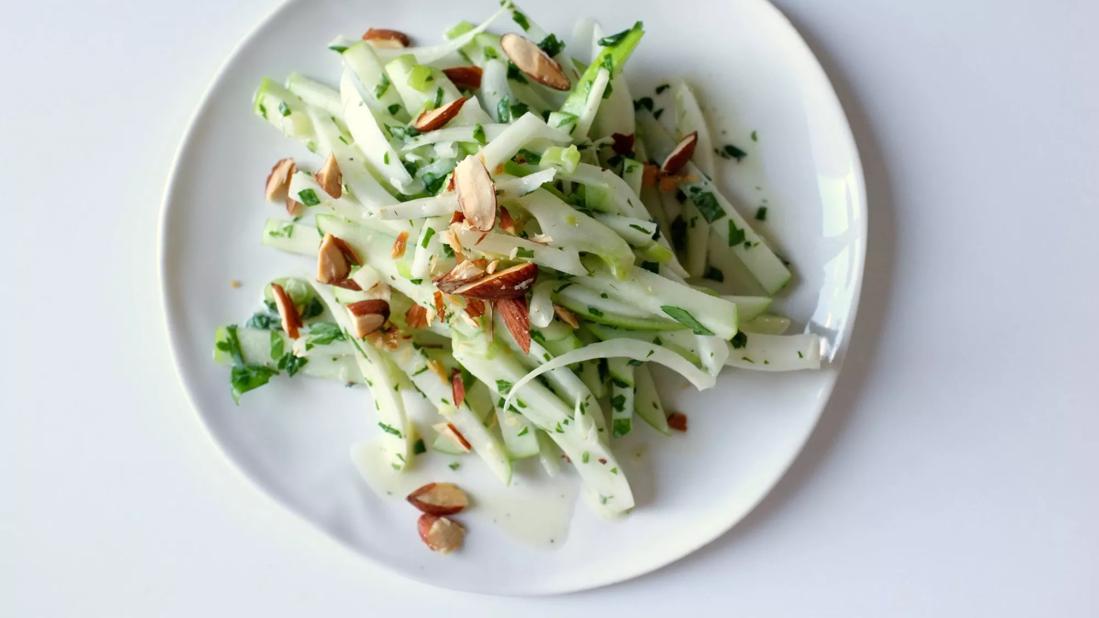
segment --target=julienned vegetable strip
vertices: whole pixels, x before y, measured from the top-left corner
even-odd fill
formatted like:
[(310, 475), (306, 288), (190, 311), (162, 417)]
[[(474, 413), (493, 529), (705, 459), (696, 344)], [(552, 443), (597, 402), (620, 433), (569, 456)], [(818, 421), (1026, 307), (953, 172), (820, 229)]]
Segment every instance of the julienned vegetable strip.
[[(264, 306), (243, 325), (225, 325), (215, 333), (215, 361), (228, 366), (233, 399), (282, 377), (306, 375), (368, 386), (374, 402), (371, 417), (389, 464), (399, 471), (430, 450), (457, 455), (474, 452), (497, 478), (508, 484), (514, 460), (538, 455), (548, 475), (570, 461), (597, 510), (617, 515), (634, 507), (631, 487), (612, 450), (616, 440), (641, 429), (637, 418), (663, 435), (671, 431), (649, 363), (666, 366), (701, 390), (713, 386), (723, 367), (784, 371), (819, 368), (822, 342), (816, 334), (786, 334), (791, 320), (770, 313), (770, 296), (746, 296), (723, 268), (734, 255), (770, 295), (787, 283), (791, 272), (714, 186), (709, 132), (691, 89), (675, 82), (675, 134), (662, 126), (649, 95), (634, 100), (623, 68), (644, 34), (641, 23), (606, 37), (598, 26), (571, 48), (509, 1), (479, 27), (463, 21), (438, 45), (408, 47), (408, 37), (390, 30), (331, 42), (342, 71), (328, 84), (293, 72), (283, 84), (263, 79), (253, 101), (254, 113), (317, 156), (312, 162), (281, 159), (266, 179), (266, 196), (288, 214), (267, 219), (260, 236), (264, 245), (309, 258), (306, 278), (280, 278), (265, 288)], [(422, 428), (403, 406), (410, 386), (433, 406), (437, 422)], [(523, 38), (486, 32), (489, 25), (507, 14)], [(677, 159), (668, 155), (689, 141), (697, 133), (696, 150)], [(576, 61), (592, 47), (591, 64)]]

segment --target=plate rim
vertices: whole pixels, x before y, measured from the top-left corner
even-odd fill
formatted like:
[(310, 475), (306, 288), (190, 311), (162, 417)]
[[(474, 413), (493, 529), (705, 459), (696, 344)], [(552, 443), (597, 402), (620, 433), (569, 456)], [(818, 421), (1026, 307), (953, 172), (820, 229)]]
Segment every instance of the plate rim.
[(204, 433), (224, 459), (270, 502), (350, 553), (385, 571), (409, 580), (448, 590), (500, 596), (546, 596), (597, 589), (631, 580), (666, 567), (681, 560), (725, 535), (751, 513), (772, 493), (804, 451), (808, 439), (816, 430), (843, 371), (857, 320), (864, 283), (870, 212), (861, 157), (848, 115), (830, 77), (808, 43), (788, 17), (769, 0), (740, 0), (763, 6), (792, 34), (795, 41), (810, 58), (809, 69), (822, 84), (830, 105), (834, 106), (842, 120), (842, 138), (851, 151), (857, 200), (853, 200), (856, 223), (853, 227), (856, 234), (854, 267), (850, 286), (853, 290), (845, 334), (836, 347), (828, 367), (834, 371), (824, 388), (826, 392), (818, 401), (811, 423), (807, 424), (783, 464), (774, 467), (764, 489), (738, 517), (672, 552), (654, 564), (642, 563), (635, 567), (624, 567), (611, 574), (583, 584), (500, 592), (459, 587), (418, 577), (415, 573), (396, 568), (378, 558), (356, 549), (325, 528), (316, 524), (275, 494), (252, 472), (233, 457), (211, 426), (195, 398), (196, 386), (181, 366), (182, 335), (172, 325), (177, 318), (168, 284), (169, 222), (173, 199), (179, 188), (181, 163), (195, 144), (198, 121), (210, 106), (214, 93), (241, 52), (284, 12), (301, 0), (282, 0), (250, 28), (231, 49), (213, 74), (188, 119), (186, 127), (170, 163), (170, 170), (161, 199), (157, 233), (157, 279), (164, 326), (167, 331), (174, 371), (192, 411), (198, 418)]

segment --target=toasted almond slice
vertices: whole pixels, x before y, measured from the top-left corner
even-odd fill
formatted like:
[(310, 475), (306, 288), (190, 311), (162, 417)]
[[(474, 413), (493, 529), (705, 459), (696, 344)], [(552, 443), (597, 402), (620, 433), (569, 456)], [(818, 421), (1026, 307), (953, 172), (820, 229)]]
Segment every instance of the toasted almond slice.
[(418, 304), (414, 304), (406, 311), (405, 320), (408, 327), (414, 329), (426, 328), (428, 324), (427, 321), (427, 310), (422, 306)]
[(465, 529), (459, 524), (445, 517), (425, 513), (418, 519), (418, 532), (423, 542), (433, 551), (445, 554), (450, 553), (460, 548), (464, 541)]
[(461, 66), (443, 69), (443, 73), (447, 76), (456, 87), (463, 90), (475, 90), (480, 87), (483, 73), (483, 70), (477, 66)]
[(339, 168), (335, 156), (330, 154), (323, 167), (315, 174), (315, 178), (325, 192), (333, 198), (340, 198), (342, 195), (342, 173)]
[(531, 262), (516, 265), (462, 286), (453, 292), (458, 295), (489, 300), (497, 300), (503, 298), (513, 298), (525, 295), (536, 279), (538, 272), (538, 266)]
[(411, 42), (408, 36), (402, 32), (390, 29), (374, 28), (370, 28), (362, 35), (362, 39), (366, 41), (376, 48), (403, 48), (411, 46)]
[(297, 309), (292, 300), (281, 285), (273, 282), (271, 286), (274, 296), (276, 306), (282, 322), (283, 329), (291, 339), (297, 339), (299, 336), (299, 330), (302, 325), (301, 319)]
[(465, 314), (474, 319), (484, 315), (486, 308), (484, 301), (478, 299), (472, 298), (467, 300), (467, 304), (465, 310)]
[(680, 412), (674, 412), (669, 414), (667, 418), (668, 426), (673, 429), (682, 432), (686, 432), (688, 427), (688, 420), (686, 415)]
[(613, 133), (611, 137), (613, 141), (612, 145), (612, 149), (615, 153), (625, 157), (632, 156), (634, 148), (635, 138), (634, 134)]
[(363, 291), (360, 285), (352, 279), (346, 279), (341, 281), (333, 281), (331, 285), (354, 291)]
[(445, 319), (446, 309), (443, 293), (437, 290), (433, 295), (434, 305), (437, 317), (441, 320)]
[(547, 54), (533, 42), (519, 35), (513, 33), (509, 33), (502, 36), (500, 42), (502, 49), (511, 61), (525, 74), (539, 83), (554, 89), (564, 91), (570, 88), (570, 80), (565, 74), (560, 64)]
[(467, 452), (472, 451), (472, 445), (458, 429), (453, 423), (442, 423), (433, 427), (439, 432), (450, 436), (461, 448)]
[(455, 407), (460, 407), (464, 401), (465, 397), (465, 387), (461, 371), (456, 369), (451, 372), (451, 383), (453, 400)]
[(665, 174), (677, 174), (691, 158), (695, 149), (698, 139), (697, 132), (691, 132), (682, 138), (665, 159), (660, 168), (660, 171)]
[(298, 217), (304, 214), (305, 208), (304, 204), (295, 200), (288, 195), (285, 199), (285, 204), (287, 213), (294, 217)]
[(403, 256), (405, 252), (409, 233), (406, 231), (401, 231), (393, 243), (391, 251), (391, 257), (397, 259)]
[(514, 235), (518, 233), (517, 227), (513, 218), (507, 208), (500, 206), (499, 209), (499, 226), (501, 230)]
[(441, 277), (435, 280), (436, 287), (443, 292), (448, 293), (452, 293), (459, 288), (471, 282), (476, 281), (483, 277), (485, 273), (484, 267), (481, 266), (478, 260), (465, 260), (457, 264), (447, 273)]
[(346, 308), (351, 317), (353, 334), (357, 339), (362, 339), (381, 328), (389, 317), (390, 313), (389, 303), (380, 299), (369, 299), (348, 304)]
[(531, 336), (530, 331), (529, 310), (525, 297), (520, 296), (513, 298), (503, 298), (495, 301), (494, 307), (507, 328), (513, 339), (524, 353), (530, 353)]
[(265, 184), (265, 191), (266, 199), (272, 202), (283, 201), (287, 199), (291, 178), (296, 171), (296, 165), (292, 158), (285, 158), (276, 162), (267, 176)]
[(562, 306), (554, 304), (553, 306), (555, 315), (573, 329), (577, 329), (580, 325), (577, 316), (570, 310)]
[(432, 110), (422, 112), (415, 121), (414, 126), (419, 132), (429, 132), (443, 127), (451, 120), (457, 116), (465, 102), (469, 99), (465, 97), (461, 97)]
[(469, 505), (468, 495), (456, 484), (445, 482), (440, 483), (432, 482), (424, 485), (411, 492), (406, 498), (409, 503), (424, 513), (435, 515), (449, 515), (460, 512)]
[(319, 282), (329, 284), (346, 280), (350, 273), (350, 264), (345, 253), (342, 248), (340, 239), (330, 234), (325, 234), (318, 251), (316, 278)]
[(480, 157), (476, 156), (468, 156), (453, 170), (459, 206), (465, 217), (465, 221), (474, 229), (486, 232), (492, 229), (496, 218), (497, 202), (494, 184)]

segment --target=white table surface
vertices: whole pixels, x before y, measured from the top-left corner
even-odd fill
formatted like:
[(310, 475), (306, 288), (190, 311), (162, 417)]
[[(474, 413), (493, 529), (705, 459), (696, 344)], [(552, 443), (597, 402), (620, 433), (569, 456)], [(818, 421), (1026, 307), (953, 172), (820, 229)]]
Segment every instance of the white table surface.
[(13, 268), (0, 284), (0, 313), (7, 353), (0, 357), (0, 486), (0, 616), (382, 615), (387, 610), (453, 616), (714, 614), (736, 616), (1099, 616), (1099, 217), (1099, 4), (1092, 2), (966, 1), (778, 0), (826, 65), (851, 119), (865, 166), (872, 212), (866, 284), (847, 370), (807, 450), (761, 507), (715, 544), (672, 566), (624, 585), (569, 596), (531, 600), (454, 593), (413, 583), (371, 566), (264, 497), (216, 450), (184, 396), (168, 351), (157, 282), (157, 224), (164, 182), (183, 131), (213, 73), (238, 40), (274, 6), (271, 0), (181, 2), (55, 1), (10, 3), (0, 21), (0, 65), (7, 84), (0, 99), (0, 171), (6, 225), (0, 255)]

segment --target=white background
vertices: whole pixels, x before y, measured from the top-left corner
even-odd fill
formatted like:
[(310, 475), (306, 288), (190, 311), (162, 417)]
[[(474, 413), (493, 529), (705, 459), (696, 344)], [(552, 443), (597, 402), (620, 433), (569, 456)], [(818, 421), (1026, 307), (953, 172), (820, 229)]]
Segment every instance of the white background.
[(679, 563), (622, 586), (536, 601), (471, 595), (424, 587), (374, 568), (261, 495), (220, 455), (189, 407), (172, 365), (160, 307), (155, 248), (161, 195), (175, 149), (207, 83), (238, 40), (275, 6), (271, 1), (165, 3), (106, 1), (4, 3), (0, 25), (0, 173), (4, 219), (0, 256), (9, 269), (0, 286), (4, 349), (0, 366), (0, 614), (7, 616), (381, 615), (386, 610), (455, 616), (712, 614), (754, 616), (1099, 616), (1099, 137), (1099, 4), (1094, 2), (778, 0), (832, 76), (853, 125), (866, 171), (871, 213), (866, 285), (847, 369), (817, 431), (788, 476), (752, 515), (713, 545)]

